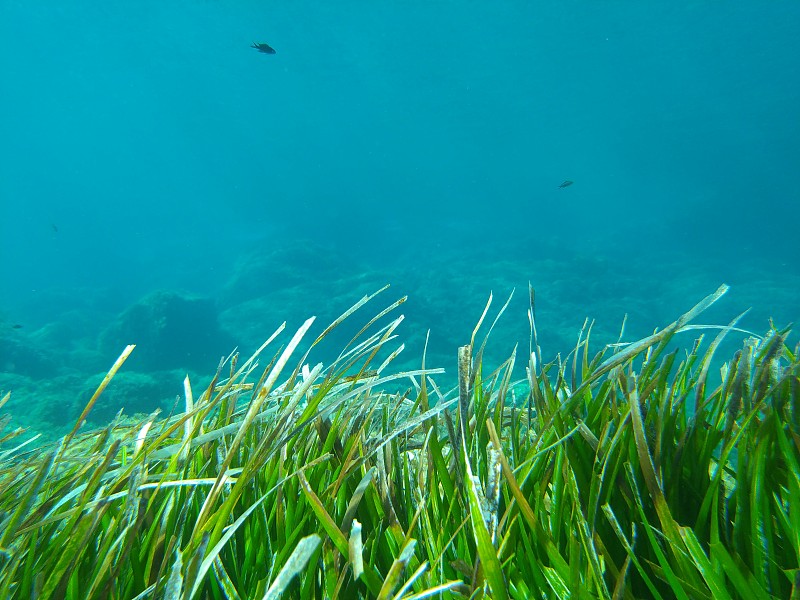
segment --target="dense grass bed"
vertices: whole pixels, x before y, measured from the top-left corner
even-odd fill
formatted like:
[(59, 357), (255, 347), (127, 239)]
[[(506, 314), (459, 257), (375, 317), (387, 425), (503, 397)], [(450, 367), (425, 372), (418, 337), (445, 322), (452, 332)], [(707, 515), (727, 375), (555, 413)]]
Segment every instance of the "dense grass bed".
[[(710, 373), (718, 344), (736, 325), (706, 329), (690, 323), (727, 290), (723, 286), (669, 326), (642, 340), (592, 350), (589, 326), (582, 330), (573, 352), (546, 364), (538, 347), (531, 291), (531, 344), (498, 365), (482, 364), (492, 306), (458, 352), (458, 386), (442, 390), (440, 369), (428, 369), (422, 356), (418, 371), (394, 373), (391, 362), (402, 347), (396, 338), (398, 301), (377, 313), (329, 365), (314, 364), (314, 348), (338, 324), (376, 301), (367, 296), (309, 343), (312, 318), (287, 340), (281, 326), (253, 358), (228, 357), (207, 389), (197, 394), (186, 379), (183, 412), (166, 418), (157, 414), (117, 421), (100, 431), (79, 434), (79, 426), (133, 347), (125, 349), (70, 434), (53, 445), (35, 448), (2, 420), (0, 432), (0, 598), (427, 598), (796, 598), (800, 593), (800, 363), (781, 329), (750, 337), (721, 367), (721, 377)], [(674, 349), (673, 336), (706, 335), (687, 351)]]

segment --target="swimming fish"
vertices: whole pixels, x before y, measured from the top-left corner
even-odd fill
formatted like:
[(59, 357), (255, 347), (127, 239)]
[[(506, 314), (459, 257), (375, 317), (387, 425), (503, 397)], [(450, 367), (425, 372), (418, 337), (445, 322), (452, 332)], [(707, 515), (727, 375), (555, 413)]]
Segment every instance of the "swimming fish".
[(565, 180), (557, 187), (561, 188), (565, 188), (573, 184), (573, 181), (567, 180)]
[(276, 54), (276, 51), (270, 46), (266, 43), (260, 42), (254, 42), (251, 47), (258, 50), (259, 52), (269, 54)]
[(16, 323), (10, 326), (12, 327), (10, 328), (15, 329), (21, 329), (23, 326), (20, 324)]

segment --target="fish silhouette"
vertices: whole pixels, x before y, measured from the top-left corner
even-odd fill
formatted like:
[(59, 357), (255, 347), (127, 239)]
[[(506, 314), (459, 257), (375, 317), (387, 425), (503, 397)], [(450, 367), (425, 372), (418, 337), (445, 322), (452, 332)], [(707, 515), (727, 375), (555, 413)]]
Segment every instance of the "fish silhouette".
[(276, 51), (270, 46), (266, 43), (260, 42), (254, 42), (251, 47), (258, 50), (259, 52), (269, 54), (276, 54)]
[(565, 188), (573, 184), (573, 181), (569, 180), (565, 180), (557, 187), (561, 188)]

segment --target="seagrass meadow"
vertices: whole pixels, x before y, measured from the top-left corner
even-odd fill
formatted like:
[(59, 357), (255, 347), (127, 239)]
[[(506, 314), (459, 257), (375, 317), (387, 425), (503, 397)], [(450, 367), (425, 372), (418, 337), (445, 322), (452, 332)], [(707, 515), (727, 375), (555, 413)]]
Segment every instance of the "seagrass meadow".
[[(473, 333), (454, 354), (458, 385), (442, 384), (443, 370), (428, 367), (423, 354), (417, 370), (396, 372), (391, 362), (403, 348), (397, 337), (403, 298), (379, 310), (328, 365), (314, 363), (314, 349), (339, 324), (379, 302), (368, 295), (314, 337), (311, 318), (289, 337), (281, 325), (251, 359), (228, 356), (205, 391), (195, 391), (187, 377), (180, 414), (118, 418), (101, 431), (81, 432), (79, 426), (134, 347), (125, 348), (70, 433), (54, 443), (36, 447), (3, 417), (0, 443), (0, 598), (66, 599), (455, 598), (751, 599), (800, 598), (800, 366), (797, 349), (786, 345), (788, 331), (772, 327), (764, 336), (748, 335), (740, 350), (728, 357), (715, 356), (722, 340), (736, 331), (737, 319), (719, 328), (694, 324), (697, 317), (728, 290), (724, 285), (672, 323), (640, 341), (592, 348), (590, 324), (583, 326), (571, 354), (546, 362), (538, 345), (533, 291), (529, 307), (530, 345), (496, 366), (483, 363), (493, 324), (504, 313), (488, 304)], [(694, 344), (675, 345), (675, 336), (698, 336)]]

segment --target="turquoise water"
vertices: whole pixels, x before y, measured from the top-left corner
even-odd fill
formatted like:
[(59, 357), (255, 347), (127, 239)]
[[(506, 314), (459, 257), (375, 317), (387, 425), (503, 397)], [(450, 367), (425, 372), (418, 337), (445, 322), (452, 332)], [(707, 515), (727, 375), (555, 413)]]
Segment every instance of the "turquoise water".
[[(12, 390), (11, 412), (22, 422), (37, 410), (53, 425), (73, 420), (98, 379), (127, 343), (138, 343), (116, 397), (109, 391), (107, 415), (138, 396), (143, 410), (181, 394), (182, 372), (208, 374), (235, 345), (249, 353), (285, 319), (292, 331), (313, 313), (326, 323), (364, 294), (393, 283), (374, 310), (407, 293), (401, 337), (409, 343), (400, 363), (415, 366), (428, 328), (432, 361), (452, 368), (456, 347), (466, 342), (491, 290), (497, 308), (516, 287), (514, 299), (495, 335), (491, 357), (498, 361), (527, 340), (527, 282), (537, 287), (537, 314), (544, 355), (568, 352), (586, 316), (595, 318), (598, 345), (615, 339), (624, 314), (630, 340), (666, 324), (724, 281), (732, 285), (730, 295), (703, 320), (722, 324), (752, 306), (742, 325), (762, 334), (771, 315), (781, 325), (800, 319), (800, 254), (797, 249), (800, 179), (800, 4), (795, 2), (683, 3), (661, 2), (197, 2), (67, 3), (0, 0), (0, 390)], [(258, 53), (253, 42), (267, 42), (277, 53)]]

